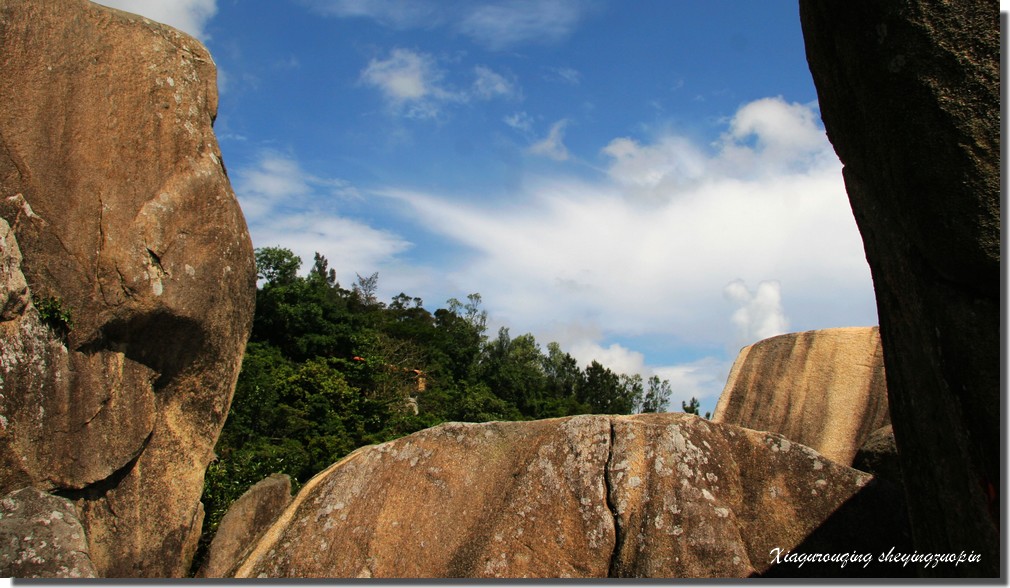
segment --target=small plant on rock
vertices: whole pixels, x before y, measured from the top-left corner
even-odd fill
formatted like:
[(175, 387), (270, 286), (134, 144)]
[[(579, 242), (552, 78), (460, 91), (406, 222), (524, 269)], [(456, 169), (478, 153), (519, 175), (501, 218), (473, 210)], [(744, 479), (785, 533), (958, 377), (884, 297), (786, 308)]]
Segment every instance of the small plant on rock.
[(41, 297), (33, 296), (33, 303), (36, 309), (39, 313), (41, 322), (46, 325), (59, 337), (65, 338), (69, 332), (73, 327), (72, 315), (69, 309), (64, 307), (61, 299), (54, 297)]

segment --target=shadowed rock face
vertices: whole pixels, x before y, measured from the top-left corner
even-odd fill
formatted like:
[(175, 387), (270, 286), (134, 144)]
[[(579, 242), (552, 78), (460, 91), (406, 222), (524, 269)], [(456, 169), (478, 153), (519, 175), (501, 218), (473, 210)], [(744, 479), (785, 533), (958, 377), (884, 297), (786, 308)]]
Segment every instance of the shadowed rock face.
[(851, 465), (854, 455), (874, 431), (889, 423), (886, 382), (878, 328), (853, 327), (786, 334), (767, 339), (744, 348), (736, 360), (713, 416), (713, 422), (724, 422), (748, 428), (774, 432), (807, 446), (844, 465)]
[[(776, 546), (785, 552), (800, 544), (837, 509), (872, 485), (869, 475), (836, 464), (812, 450), (774, 434), (715, 424), (689, 414), (623, 416), (585, 416), (517, 423), (445, 424), (386, 444), (360, 449), (312, 479), (239, 567), (236, 577), (744, 577), (769, 570)], [(856, 543), (832, 544), (818, 546), (843, 551), (860, 547)], [(879, 536), (871, 524), (859, 532)]]
[[(224, 171), (211, 125), (217, 109), (216, 71), (208, 53), (197, 41), (173, 29), (81, 0), (0, 0), (0, 197), (0, 216), (8, 226), (0, 259), (0, 455), (0, 492), (31, 485), (77, 501), (100, 576), (178, 576), (186, 572), (200, 530), (202, 477), (228, 408), (252, 317), (255, 288), (254, 258), (246, 226)], [(30, 299), (54, 298), (72, 317), (70, 329), (48, 326)]]
[(807, 55), (827, 133), (844, 166), (844, 179), (874, 280), (888, 385), (891, 419), (904, 475), (917, 550), (942, 553), (974, 550), (983, 554), (983, 566), (959, 567), (958, 574), (999, 576), (1000, 394), (1000, 100), (998, 7), (990, 1), (930, 2), (919, 0), (828, 2), (801, 0), (800, 5)]

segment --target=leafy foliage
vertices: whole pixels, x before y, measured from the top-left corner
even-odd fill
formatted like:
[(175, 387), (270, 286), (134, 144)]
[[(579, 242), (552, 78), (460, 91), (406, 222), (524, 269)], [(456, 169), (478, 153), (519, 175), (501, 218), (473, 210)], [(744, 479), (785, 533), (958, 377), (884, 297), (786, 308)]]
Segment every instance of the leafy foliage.
[(64, 306), (61, 299), (54, 297), (37, 297), (33, 296), (32, 301), (40, 316), (41, 322), (49, 327), (57, 336), (64, 337), (73, 329), (73, 323), (72, 314), (70, 310)]
[[(700, 404), (697, 398), (693, 397), (688, 401), (682, 401), (682, 405), (683, 411), (688, 414), (700, 415)], [(711, 413), (706, 411), (704, 418), (709, 420), (711, 417)]]
[(228, 506), (250, 486), (272, 473), (288, 473), (296, 490), (311, 477), (358, 447), (391, 439), (447, 421), (523, 420), (589, 413), (625, 413), (662, 410), (670, 395), (669, 383), (653, 376), (645, 391), (641, 377), (617, 374), (595, 361), (582, 370), (575, 359), (552, 341), (544, 352), (531, 333), (514, 337), (503, 327), (492, 340), (486, 335), (487, 319), (480, 294), (469, 294), (464, 301), (453, 298), (433, 313), (424, 308), (422, 299), (400, 293), (387, 305), (377, 299), (378, 275), (360, 276), (350, 290), (342, 288), (325, 258), (317, 253), (307, 277), (298, 277), (301, 260), (287, 248), (265, 248), (255, 251), (260, 281), (253, 327), (229, 416), (215, 450), (218, 458), (207, 470), (203, 500), (207, 512), (202, 543), (208, 543)]

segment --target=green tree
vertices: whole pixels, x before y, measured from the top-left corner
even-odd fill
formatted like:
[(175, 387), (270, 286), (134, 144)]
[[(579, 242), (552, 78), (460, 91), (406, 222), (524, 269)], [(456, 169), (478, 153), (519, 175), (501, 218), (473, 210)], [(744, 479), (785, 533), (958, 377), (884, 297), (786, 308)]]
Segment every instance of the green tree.
[[(682, 407), (684, 412), (688, 414), (700, 415), (700, 403), (697, 398), (693, 397), (689, 401), (682, 401)], [(711, 416), (711, 412), (706, 412), (704, 418), (709, 420)]]
[(258, 258), (275, 265), (261, 266), (261, 275), (266, 276), (266, 281), (257, 291), (256, 310), (251, 340), (267, 342), (281, 349), (285, 356), (295, 361), (304, 361), (318, 356), (331, 357), (348, 357), (352, 352), (352, 336), (364, 326), (363, 318), (350, 312), (348, 306), (349, 292), (340, 288), (325, 258), (317, 254), (313, 268), (306, 278), (298, 277), (295, 272), (302, 262), (288, 250), (273, 248), (257, 249)]
[(587, 405), (593, 413), (604, 414), (613, 414), (630, 412), (631, 406), (625, 407), (622, 401), (620, 376), (594, 360), (585, 370), (585, 378), (583, 384), (579, 389), (578, 400)]
[(436, 330), (432, 345), (445, 360), (448, 373), (454, 385), (461, 385), (476, 376), (475, 372), (485, 339), (487, 312), (480, 308), (481, 298), (477, 293), (468, 295), (468, 303), (464, 305), (454, 297), (448, 300), (446, 309), (438, 309), (434, 314)]
[(491, 391), (497, 396), (517, 407), (521, 414), (535, 417), (539, 416), (543, 392), (546, 387), (546, 377), (543, 371), (543, 357), (534, 337), (530, 334), (524, 334), (512, 340), (506, 327), (500, 327), (497, 338), (486, 345), (480, 364), (480, 380), (488, 385)]
[(591, 411), (588, 406), (579, 402), (577, 395), (584, 382), (584, 375), (577, 362), (571, 355), (563, 351), (557, 342), (550, 342), (547, 347), (547, 354), (543, 359), (543, 371), (546, 379), (543, 404), (540, 413), (540, 418), (547, 418), (586, 413)]
[(255, 250), (255, 258), (258, 274), (258, 278), (277, 285), (291, 283), (296, 279), (298, 270), (302, 264), (302, 260), (289, 249), (276, 247), (266, 247)]
[(377, 293), (379, 274), (376, 272), (365, 278), (359, 274), (356, 274), (357, 280), (351, 289), (356, 301), (367, 309), (371, 309), (380, 305), (376, 296)]
[(522, 415), (514, 405), (494, 394), (486, 384), (481, 383), (466, 384), (458, 395), (455, 404), (455, 409), (452, 415), (453, 420), (468, 422), (508, 421), (522, 420)]
[(672, 391), (668, 380), (661, 380), (658, 376), (654, 375), (648, 379), (648, 387), (642, 403), (641, 412), (646, 413), (653, 413), (665, 411), (671, 395)]
[(619, 379), (620, 385), (618, 392), (620, 400), (618, 406), (618, 414), (625, 414), (635, 412), (642, 406), (644, 393), (642, 376), (639, 374), (627, 375), (629, 374), (621, 374)]

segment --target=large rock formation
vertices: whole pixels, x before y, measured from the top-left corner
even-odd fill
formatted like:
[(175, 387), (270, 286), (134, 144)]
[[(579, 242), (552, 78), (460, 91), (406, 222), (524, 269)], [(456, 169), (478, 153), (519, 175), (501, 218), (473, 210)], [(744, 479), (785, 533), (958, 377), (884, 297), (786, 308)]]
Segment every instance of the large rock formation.
[(878, 329), (852, 327), (786, 334), (766, 339), (744, 348), (737, 357), (716, 408), (713, 420), (781, 434), (791, 440), (808, 446), (843, 465), (851, 465), (855, 454), (872, 433), (889, 422), (886, 383)]
[[(584, 416), (528, 422), (441, 425), (383, 445), (362, 448), (313, 478), (255, 547), (237, 572), (236, 577), (744, 577), (771, 571), (777, 559), (799, 545), (838, 552), (857, 550), (877, 552), (893, 542), (858, 498), (875, 486), (867, 474), (836, 464), (812, 450), (774, 434), (715, 424), (685, 413), (629, 416)], [(860, 521), (856, 532), (841, 532), (847, 520), (830, 520), (856, 502), (854, 519)], [(860, 567), (830, 564), (828, 574), (864, 573)], [(809, 539), (827, 527), (817, 542)]]
[(291, 501), (291, 482), (289, 476), (282, 474), (274, 474), (255, 484), (234, 502), (221, 520), (208, 550), (207, 560), (197, 572), (196, 577), (215, 578), (226, 578), (240, 562), (241, 557), (278, 518)]
[(245, 224), (223, 168), (211, 126), (217, 108), (216, 71), (208, 53), (198, 42), (174, 29), (81, 0), (0, 0), (0, 213), (3, 244), (0, 263), (0, 493), (31, 485), (76, 500), (89, 538), (91, 557), (100, 576), (177, 576), (186, 573), (200, 529), (203, 474), (227, 412), (252, 318), (255, 287), (254, 257)]
[(68, 500), (28, 487), (8, 494), (0, 500), (0, 577), (35, 578), (96, 578), (96, 572), (88, 554), (88, 545), (83, 527), (73, 506)]
[(904, 474), (916, 546), (922, 552), (982, 552), (983, 566), (960, 567), (958, 573), (997, 576), (1000, 572), (999, 498), (1001, 477), (1000, 400), (1000, 257), (1001, 235), (1000, 184), (1000, 40), (998, 5), (988, 0), (934, 2), (923, 0), (870, 0), (847, 2), (800, 1), (807, 55), (827, 133), (844, 166), (844, 179), (874, 280), (887, 377), (891, 418)]

